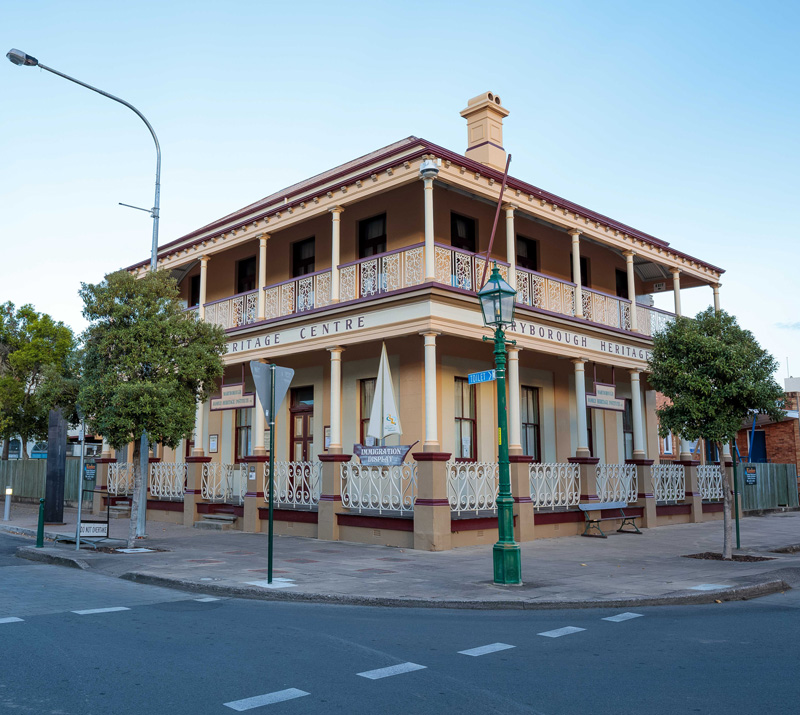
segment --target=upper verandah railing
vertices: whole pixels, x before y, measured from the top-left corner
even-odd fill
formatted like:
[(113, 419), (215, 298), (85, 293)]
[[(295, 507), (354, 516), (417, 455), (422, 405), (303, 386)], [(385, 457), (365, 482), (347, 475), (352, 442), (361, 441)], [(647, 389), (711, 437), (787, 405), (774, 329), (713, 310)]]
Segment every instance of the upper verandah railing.
[[(422, 284), (425, 278), (424, 245), (421, 243), (339, 265), (339, 302), (369, 298)], [(332, 270), (326, 269), (264, 287), (264, 320), (294, 315), (329, 306), (332, 302)], [(570, 317), (575, 315), (575, 283), (517, 267), (516, 276), (519, 304)], [(486, 259), (481, 255), (437, 243), (434, 248), (434, 274), (436, 283), (467, 291), (477, 291)], [(236, 328), (258, 322), (258, 289), (205, 303), (205, 319), (226, 329)], [(624, 330), (631, 330), (631, 304), (629, 300), (584, 287), (581, 292), (584, 318), (591, 322)], [(650, 336), (662, 328), (673, 317), (670, 313), (646, 306), (636, 305), (639, 333)], [(508, 264), (497, 259), (501, 275), (508, 280)]]

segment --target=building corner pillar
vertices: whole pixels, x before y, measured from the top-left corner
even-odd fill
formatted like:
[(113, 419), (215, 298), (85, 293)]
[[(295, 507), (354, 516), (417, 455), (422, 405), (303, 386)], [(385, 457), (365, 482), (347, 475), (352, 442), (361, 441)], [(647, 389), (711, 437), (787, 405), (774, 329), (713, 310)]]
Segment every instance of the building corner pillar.
[(207, 268), (210, 257), (206, 255), (202, 255), (200, 261), (201, 266), (200, 277), (199, 299), (198, 312), (198, 317), (203, 320), (205, 319), (205, 306), (207, 299)]
[(511, 287), (517, 289), (516, 272), (516, 234), (515, 229), (514, 212), (519, 207), (512, 203), (505, 203), (503, 207), (506, 217), (506, 259), (509, 265), (508, 270), (508, 282)]
[(575, 457), (579, 459), (586, 459), (591, 457), (588, 441), (587, 414), (586, 399), (585, 376), (585, 366), (586, 360), (579, 358), (571, 361), (574, 365), (575, 391), (577, 422), (577, 446)]
[(507, 371), (508, 393), (508, 429), (509, 455), (522, 455), (521, 434), (520, 386), (519, 373), (519, 353), (521, 348), (513, 346), (507, 346)]
[(672, 269), (671, 271), (673, 279), (674, 308), (675, 316), (682, 316), (681, 307), (680, 282), (680, 270), (676, 269)]
[(197, 503), (202, 502), (202, 485), (203, 469), (205, 465), (211, 462), (211, 457), (199, 456), (191, 456), (186, 459), (187, 465), (187, 478), (184, 499), (183, 526), (192, 527), (197, 520), (198, 516), (197, 511)]
[(447, 475), (447, 462), (451, 455), (447, 453), (425, 451), (412, 454), (417, 464), (417, 494), (414, 506), (414, 548), (419, 550), (434, 551), (448, 550), (452, 547), (451, 524), (451, 509), (448, 496)]
[(641, 371), (637, 369), (631, 369), (629, 372), (631, 380), (631, 398), (633, 429), (633, 451), (632, 458), (637, 462), (646, 459), (641, 393), (640, 382), (640, 375)]
[(261, 321), (265, 320), (265, 301), (266, 297), (265, 293), (266, 281), (267, 243), (269, 236), (268, 234), (262, 234), (258, 236), (259, 240), (258, 280), (257, 315), (257, 321)]
[(513, 500), (514, 534), (515, 541), (530, 541), (534, 539), (534, 511), (530, 488), (530, 465), (533, 461), (532, 457), (519, 454), (511, 454), (509, 459), (511, 490)]
[(345, 348), (340, 346), (328, 347), (331, 362), (330, 367), (331, 371), (330, 376), (330, 417), (331, 441), (327, 451), (330, 454), (342, 454), (342, 436), (341, 427), (342, 412), (341, 403), (341, 355)]
[(440, 333), (432, 331), (428, 331), (421, 333), (424, 339), (424, 393), (425, 439), (423, 445), (423, 452), (436, 453), (440, 451), (440, 445), (438, 428), (437, 373), (436, 337)]
[(634, 332), (639, 332), (636, 296), (636, 292), (634, 266), (634, 262), (635, 252), (628, 250), (623, 252), (626, 262), (626, 268), (628, 295), (630, 302), (630, 330)]
[(424, 252), (425, 274), (425, 282), (435, 282), (435, 277), (434, 244), (435, 240), (433, 198), (433, 178), (423, 178), (424, 190)]
[(657, 507), (656, 502), (652, 468), (654, 461), (645, 459), (638, 459), (626, 460), (626, 463), (635, 465), (638, 486), (636, 506), (643, 509), (641, 524), (645, 528), (652, 528), (657, 526)]
[(321, 491), (318, 506), (318, 539), (333, 541), (339, 540), (339, 529), (337, 513), (341, 508), (342, 503), (341, 496), (341, 468), (342, 464), (350, 461), (352, 455), (339, 453), (337, 454), (321, 454), (317, 457), (322, 464), (322, 476)]

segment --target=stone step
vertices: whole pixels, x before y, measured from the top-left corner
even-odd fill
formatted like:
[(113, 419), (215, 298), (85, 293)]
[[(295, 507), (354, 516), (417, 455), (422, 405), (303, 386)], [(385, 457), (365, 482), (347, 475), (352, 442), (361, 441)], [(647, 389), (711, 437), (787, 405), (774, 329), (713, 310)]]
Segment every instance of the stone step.
[(109, 507), (108, 514), (110, 519), (129, 518), (131, 514), (131, 510), (130, 506), (118, 505)]
[(194, 528), (210, 530), (232, 530), (234, 527), (234, 520), (224, 520), (204, 518), (193, 523)]

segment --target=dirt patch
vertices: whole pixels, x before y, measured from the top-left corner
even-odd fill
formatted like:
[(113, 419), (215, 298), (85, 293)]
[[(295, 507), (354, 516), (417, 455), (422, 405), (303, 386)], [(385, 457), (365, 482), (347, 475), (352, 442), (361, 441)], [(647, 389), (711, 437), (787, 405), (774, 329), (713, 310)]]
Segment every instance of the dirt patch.
[(788, 554), (792, 554), (800, 552), (800, 544), (794, 544), (770, 550), (773, 553)]
[[(738, 562), (759, 562), (772, 560), (776, 559), (769, 557), (757, 556), (738, 554), (733, 554), (732, 560)], [(685, 558), (689, 558), (707, 560), (715, 560), (722, 561), (723, 559), (722, 554), (717, 552), (704, 552), (690, 555), (684, 555)]]

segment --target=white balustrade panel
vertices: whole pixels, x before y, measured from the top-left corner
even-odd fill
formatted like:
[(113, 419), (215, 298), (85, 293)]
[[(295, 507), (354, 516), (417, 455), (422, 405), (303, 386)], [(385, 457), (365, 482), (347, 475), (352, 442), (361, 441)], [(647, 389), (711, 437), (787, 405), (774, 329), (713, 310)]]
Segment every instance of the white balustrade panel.
[(654, 492), (654, 497), (657, 502), (676, 503), (685, 500), (685, 471), (683, 465), (667, 463), (655, 464), (651, 466), (651, 475)]
[(638, 479), (635, 465), (619, 464), (598, 464), (596, 470), (597, 496), (601, 502), (635, 502), (638, 497)]
[[(318, 505), (321, 487), (322, 462), (300, 461), (295, 462), (285, 461), (276, 461), (275, 465), (274, 498), (273, 504), (281, 506), (304, 507), (310, 507)], [(268, 504), (269, 498), (269, 464), (265, 462), (263, 474), (263, 489), (264, 499)]]
[(351, 463), (342, 463), (340, 472), (342, 505), (346, 508), (360, 511), (369, 510), (396, 512), (401, 514), (413, 512), (414, 504), (416, 498), (417, 474), (416, 462), (406, 462), (399, 466), (374, 466)]
[(205, 320), (226, 329), (238, 327), (256, 322), (258, 301), (258, 290), (245, 293), (222, 300), (205, 304)]
[(312, 309), (328, 306), (331, 302), (331, 270), (327, 270), (300, 277), (265, 289), (265, 319), (271, 319), (308, 311)]
[(107, 483), (107, 490), (109, 495), (121, 496), (132, 495), (134, 488), (134, 465), (131, 463), (120, 463), (118, 462), (109, 464), (108, 478)]
[(676, 315), (637, 304), (637, 327), (638, 331), (646, 335), (652, 336), (661, 331), (675, 319)]
[(721, 465), (701, 465), (697, 467), (698, 473), (698, 485), (703, 500), (724, 500), (724, 479)]
[(529, 468), (530, 492), (533, 505), (536, 509), (576, 506), (580, 501), (580, 470), (577, 464), (562, 463), (550, 464), (542, 464), (530, 463)]
[(229, 502), (234, 496), (234, 471), (241, 472), (235, 465), (210, 462), (203, 464), (201, 486), (201, 495), (203, 499), (214, 502)]
[(423, 246), (415, 246), (405, 250), (370, 257), (340, 268), (340, 301), (347, 301), (387, 293), (422, 283), (424, 278)]
[(169, 463), (159, 462), (150, 465), (150, 478), (149, 487), (151, 495), (156, 498), (167, 499), (183, 500), (188, 471), (186, 463)]
[(518, 302), (533, 307), (564, 315), (573, 316), (575, 312), (575, 284), (567, 282), (524, 269), (518, 268), (516, 274), (517, 278)]
[(582, 294), (582, 302), (584, 319), (612, 327), (631, 330), (630, 317), (630, 302), (625, 300), (583, 287)]
[(447, 465), (447, 474), (448, 496), (451, 510), (459, 514), (463, 511), (497, 510), (496, 500), (499, 486), (499, 472), (497, 463), (477, 462), (465, 462), (449, 461)]

